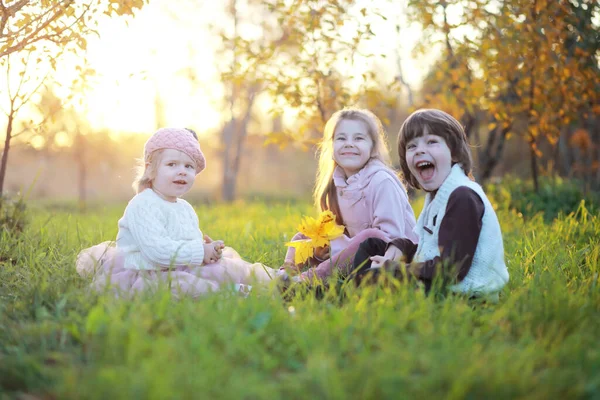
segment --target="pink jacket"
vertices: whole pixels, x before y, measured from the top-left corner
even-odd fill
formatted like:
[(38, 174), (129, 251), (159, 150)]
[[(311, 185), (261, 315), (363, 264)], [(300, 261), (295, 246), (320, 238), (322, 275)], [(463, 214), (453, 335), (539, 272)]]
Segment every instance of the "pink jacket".
[(373, 228), (378, 229), (384, 233), (388, 241), (398, 238), (407, 238), (417, 244), (419, 238), (413, 231), (416, 220), (405, 189), (394, 172), (382, 162), (376, 159), (372, 159), (356, 174), (346, 180), (344, 172), (340, 167), (336, 167), (333, 177), (336, 188), (341, 217), (349, 235), (333, 240), (331, 244), (331, 255), (333, 256), (347, 246), (349, 239), (366, 229)]

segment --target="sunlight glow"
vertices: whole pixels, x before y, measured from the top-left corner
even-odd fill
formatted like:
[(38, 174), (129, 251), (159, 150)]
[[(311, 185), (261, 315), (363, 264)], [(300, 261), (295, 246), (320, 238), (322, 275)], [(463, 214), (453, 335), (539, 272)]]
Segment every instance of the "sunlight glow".
[[(101, 26), (102, 37), (89, 41), (88, 60), (98, 73), (97, 82), (87, 97), (86, 106), (90, 122), (94, 128), (105, 128), (122, 132), (151, 133), (160, 125), (174, 125), (191, 127), (200, 133), (218, 128), (220, 121), (220, 114), (213, 104), (213, 97), (206, 94), (206, 86), (217, 78), (212, 63), (212, 49), (203, 44), (210, 40), (209, 33), (201, 29), (203, 20), (198, 20), (198, 26), (191, 31), (165, 12), (167, 2), (157, 1), (150, 4), (127, 26), (120, 20), (107, 20)], [(202, 59), (201, 64), (191, 58), (187, 43), (191, 36), (198, 45), (198, 52)], [(192, 67), (199, 78), (197, 83), (191, 82), (184, 71)]]
[(43, 137), (39, 135), (37, 135), (33, 137), (29, 142), (30, 145), (37, 150), (42, 149), (45, 145), (46, 143), (46, 139)]
[[(122, 133), (151, 133), (159, 126), (185, 126), (196, 130), (200, 135), (215, 133), (229, 116), (219, 75), (218, 41), (210, 30), (210, 25), (224, 23), (223, 5), (218, 3), (198, 2), (194, 0), (154, 0), (140, 11), (136, 17), (128, 20), (107, 18), (99, 24), (100, 37), (90, 37), (85, 58), (88, 66), (97, 71), (86, 83), (88, 90), (82, 95), (72, 79), (79, 76), (74, 67), (85, 63), (69, 55), (65, 56), (57, 68), (57, 80), (62, 85), (56, 92), (79, 112), (86, 115), (92, 130), (110, 130), (112, 136)], [(417, 89), (424, 71), (423, 64), (430, 60), (415, 60), (411, 53), (414, 43), (418, 40), (419, 28), (405, 24), (402, 8), (383, 2), (359, 0), (357, 7), (373, 10), (376, 2), (385, 16), (397, 19), (402, 26), (401, 39), (396, 35), (394, 23), (378, 24), (371, 26), (377, 37), (364, 49), (366, 53), (385, 54), (386, 59), (357, 57), (352, 71), (346, 70), (358, 79), (365, 70), (376, 69), (382, 80), (389, 80), (397, 74), (396, 53), (400, 52), (405, 79)], [(32, 145), (41, 147), (40, 139), (33, 138)], [(351, 23), (346, 28), (348, 37), (353, 35)], [(264, 99), (260, 102), (264, 106), (271, 103)], [(242, 27), (252, 35), (251, 27)], [(286, 111), (286, 120), (293, 114)]]

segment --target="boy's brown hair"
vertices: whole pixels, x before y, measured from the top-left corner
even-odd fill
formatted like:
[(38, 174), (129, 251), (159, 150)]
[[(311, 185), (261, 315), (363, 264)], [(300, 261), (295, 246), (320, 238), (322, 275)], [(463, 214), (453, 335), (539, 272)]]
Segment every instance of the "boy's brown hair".
[(398, 136), (398, 150), (401, 169), (407, 183), (417, 189), (421, 188), (416, 178), (411, 174), (406, 161), (406, 147), (407, 143), (417, 137), (427, 134), (431, 134), (439, 136), (443, 138), (450, 149), (452, 161), (452, 165), (459, 162), (466, 175), (472, 179), (471, 168), (472, 170), (472, 158), (466, 134), (461, 124), (452, 116), (440, 110), (434, 109), (421, 109), (414, 112), (405, 120), (400, 129)]

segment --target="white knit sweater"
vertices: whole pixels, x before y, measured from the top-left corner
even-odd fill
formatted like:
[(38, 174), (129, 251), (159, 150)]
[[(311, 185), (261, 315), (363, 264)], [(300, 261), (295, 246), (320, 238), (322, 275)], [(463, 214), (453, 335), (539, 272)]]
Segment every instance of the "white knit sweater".
[(136, 195), (131, 201), (126, 208), (123, 216), (118, 223), (117, 247), (124, 253), (126, 269), (154, 270), (172, 266), (201, 265), (204, 257), (203, 235), (199, 228), (198, 218), (194, 210), (188, 202), (179, 198), (176, 202), (169, 202), (161, 198), (151, 189), (147, 189)]
[[(459, 187), (465, 186), (475, 191), (482, 200), (485, 208), (478, 243), (469, 272), (462, 281), (450, 287), (452, 291), (471, 294), (475, 296), (497, 292), (508, 282), (509, 276), (504, 260), (504, 255), (502, 235), (500, 227), (495, 211), (480, 185), (472, 181), (467, 177), (459, 164), (455, 164), (452, 168), (450, 174), (438, 190), (433, 200), (431, 200), (431, 195), (427, 194), (423, 210), (417, 222), (415, 229), (420, 238), (414, 261), (421, 262), (440, 256), (440, 250), (438, 246), (438, 235), (442, 220), (444, 216), (449, 198), (452, 192)], [(432, 233), (427, 232), (424, 227), (428, 228)]]

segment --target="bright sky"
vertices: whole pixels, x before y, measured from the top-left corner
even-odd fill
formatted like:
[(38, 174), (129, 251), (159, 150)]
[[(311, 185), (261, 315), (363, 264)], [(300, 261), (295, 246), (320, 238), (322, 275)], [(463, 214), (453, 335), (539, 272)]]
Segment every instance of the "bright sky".
[[(158, 96), (164, 107), (166, 124), (212, 128), (219, 126), (220, 117), (217, 102), (220, 86), (215, 84), (217, 72), (213, 64), (213, 50), (208, 30), (204, 28), (217, 11), (209, 9), (194, 15), (195, 26), (187, 26), (187, 21), (177, 21), (176, 1), (151, 1), (127, 26), (122, 19), (109, 20), (100, 27), (100, 37), (88, 42), (88, 61), (98, 74), (93, 90), (88, 93), (86, 104), (91, 125), (99, 128), (104, 127), (118, 131), (150, 133), (156, 128), (155, 105)], [(199, 81), (194, 85), (186, 78), (186, 70), (191, 66), (196, 72)], [(195, 47), (191, 47), (191, 37)]]
[[(100, 25), (100, 37), (89, 38), (87, 58), (89, 64), (98, 73), (89, 83), (92, 87), (85, 95), (83, 105), (80, 110), (87, 113), (90, 124), (95, 128), (107, 128), (113, 132), (128, 132), (150, 133), (157, 127), (156, 102), (159, 98), (163, 107), (163, 124), (193, 127), (200, 132), (216, 130), (222, 123), (223, 94), (215, 61), (215, 48), (219, 43), (209, 29), (209, 24), (223, 21), (220, 2), (189, 0), (153, 0), (139, 12), (134, 19), (108, 19)], [(403, 62), (404, 77), (414, 87), (418, 86), (428, 63), (423, 60), (415, 60), (411, 53), (421, 31), (416, 27), (407, 27), (404, 22), (401, 5), (397, 3), (381, 11), (388, 17), (389, 24), (377, 24), (372, 27), (377, 36), (371, 45), (379, 53), (387, 54), (387, 61), (379, 60), (377, 64), (390, 78), (396, 74), (396, 51), (400, 51)], [(64, 62), (65, 66), (59, 68), (58, 80), (68, 83), (73, 79), (72, 60)], [(402, 26), (402, 40), (397, 39), (394, 25), (400, 19)], [(361, 0), (369, 11), (377, 1), (373, 0)], [(357, 62), (357, 68), (369, 68), (372, 61)], [(194, 83), (189, 80), (190, 70), (195, 77)]]

